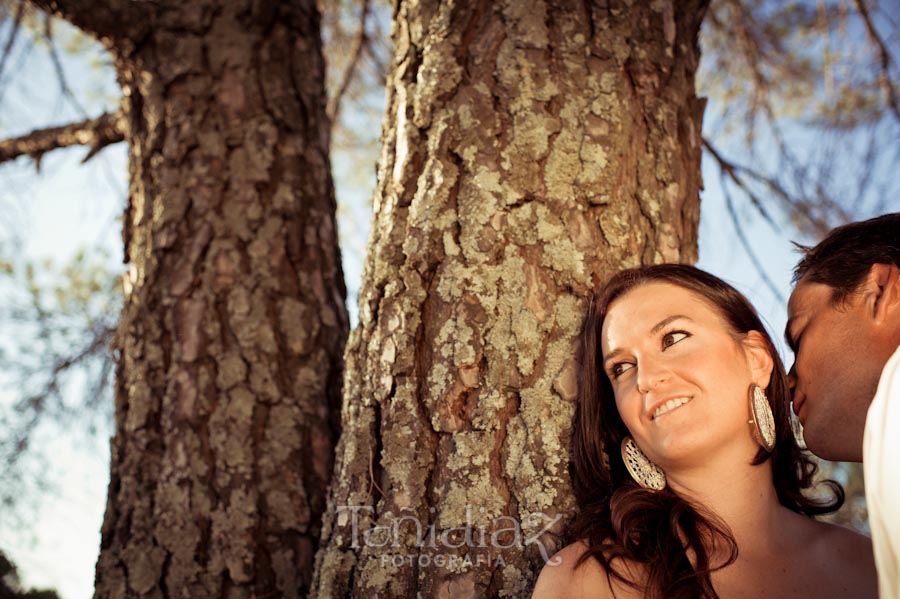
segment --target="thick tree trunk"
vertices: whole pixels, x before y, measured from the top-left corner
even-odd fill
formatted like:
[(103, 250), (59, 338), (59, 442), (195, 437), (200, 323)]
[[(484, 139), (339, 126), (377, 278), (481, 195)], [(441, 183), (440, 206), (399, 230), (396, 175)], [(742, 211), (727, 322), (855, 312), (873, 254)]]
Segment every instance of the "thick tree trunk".
[(126, 260), (130, 262), (125, 305), (117, 335), (116, 433), (112, 443), (112, 472), (97, 573), (95, 598), (302, 597), (309, 586), (337, 433), (342, 350), (348, 326), (335, 228), (335, 205), (330, 174), (318, 16), (314, 0), (273, 3), (244, 0), (207, 0), (178, 3), (52, 1), (44, 5), (106, 40), (116, 57), (127, 118), (131, 185), (124, 221)]
[(567, 451), (575, 390), (573, 344), (590, 289), (622, 267), (666, 261), (695, 261), (699, 206), (700, 129), (703, 106), (693, 89), (699, 55), (697, 37), (706, 2), (559, 2), (514, 0), (454, 2), (400, 0), (396, 9), (394, 58), (372, 233), (360, 301), (360, 324), (348, 342), (341, 435), (314, 583), (313, 597), (526, 597), (546, 552), (554, 552), (573, 504), (567, 478)]

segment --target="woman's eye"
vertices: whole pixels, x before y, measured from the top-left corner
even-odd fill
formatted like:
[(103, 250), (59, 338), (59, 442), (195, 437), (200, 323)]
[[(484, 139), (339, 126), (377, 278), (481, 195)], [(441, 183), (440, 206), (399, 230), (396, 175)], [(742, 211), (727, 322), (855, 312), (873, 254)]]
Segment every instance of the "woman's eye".
[(632, 368), (632, 365), (627, 363), (618, 363), (612, 367), (611, 371), (613, 378), (617, 378), (621, 375), (628, 370)]
[(662, 343), (663, 349), (667, 348), (690, 336), (688, 332), (682, 331), (673, 331), (664, 335), (662, 339)]

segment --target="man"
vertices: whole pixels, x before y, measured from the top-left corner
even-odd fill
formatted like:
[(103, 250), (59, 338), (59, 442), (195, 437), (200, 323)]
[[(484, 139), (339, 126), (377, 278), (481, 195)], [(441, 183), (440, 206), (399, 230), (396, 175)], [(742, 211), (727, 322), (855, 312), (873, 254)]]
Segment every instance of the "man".
[(863, 461), (868, 509), (882, 599), (900, 599), (900, 349), (900, 212), (836, 228), (817, 246), (807, 249), (794, 274), (795, 287), (788, 305), (787, 340), (796, 357), (790, 373), (794, 410), (803, 425), (805, 443), (813, 453), (828, 460)]

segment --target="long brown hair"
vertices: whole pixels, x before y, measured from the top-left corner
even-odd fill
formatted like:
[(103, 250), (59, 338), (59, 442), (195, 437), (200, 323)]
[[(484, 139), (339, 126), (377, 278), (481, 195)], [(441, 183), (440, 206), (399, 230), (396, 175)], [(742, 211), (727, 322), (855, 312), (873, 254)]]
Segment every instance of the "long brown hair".
[[(725, 282), (695, 267), (677, 264), (663, 264), (621, 271), (591, 300), (580, 337), (578, 398), (574, 422), (570, 470), (573, 488), (579, 509), (572, 530), (574, 537), (585, 542), (588, 548), (578, 564), (593, 557), (603, 565), (611, 582), (612, 577), (652, 597), (679, 598), (718, 598), (710, 579), (710, 573), (735, 561), (738, 548), (724, 521), (668, 489), (653, 492), (639, 487), (627, 473), (619, 450), (622, 439), (629, 433), (618, 412), (612, 387), (602, 365), (601, 329), (612, 302), (634, 288), (650, 282), (665, 282), (687, 289), (709, 300), (737, 335), (757, 330), (764, 338), (773, 362), (773, 371), (766, 391), (776, 423), (776, 444), (771, 454), (761, 448), (751, 463), (759, 465), (771, 460), (773, 481), (780, 504), (808, 517), (837, 510), (844, 501), (843, 489), (835, 481), (823, 481), (832, 493), (825, 498), (809, 498), (804, 492), (812, 487), (817, 466), (796, 442), (790, 423), (789, 392), (784, 367), (762, 322), (746, 298)], [(647, 582), (634, 580), (624, 573), (618, 558), (638, 563), (646, 569)], [(727, 555), (722, 563), (710, 563), (713, 556)]]

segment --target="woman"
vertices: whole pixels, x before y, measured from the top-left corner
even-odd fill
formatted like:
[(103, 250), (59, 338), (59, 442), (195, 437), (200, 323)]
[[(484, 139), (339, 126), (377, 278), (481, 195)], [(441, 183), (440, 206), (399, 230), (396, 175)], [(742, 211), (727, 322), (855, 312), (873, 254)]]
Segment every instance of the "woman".
[(789, 395), (784, 368), (756, 312), (740, 293), (714, 276), (686, 265), (657, 265), (618, 273), (590, 305), (581, 339), (578, 401), (573, 432), (572, 479), (579, 510), (573, 532), (578, 541), (560, 551), (543, 569), (532, 597), (609, 598), (876, 597), (876, 581), (870, 541), (861, 534), (811, 518), (837, 509), (843, 501), (843, 490), (828, 480), (829, 496), (809, 496), (816, 467), (796, 444), (789, 421)]

